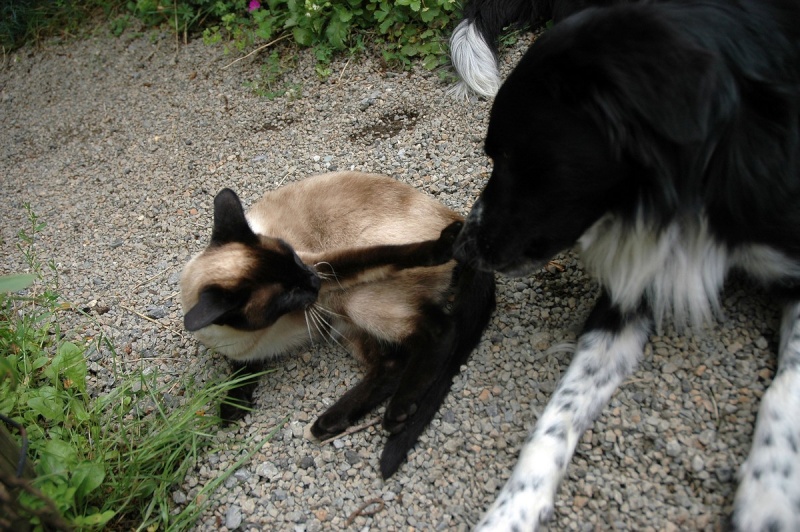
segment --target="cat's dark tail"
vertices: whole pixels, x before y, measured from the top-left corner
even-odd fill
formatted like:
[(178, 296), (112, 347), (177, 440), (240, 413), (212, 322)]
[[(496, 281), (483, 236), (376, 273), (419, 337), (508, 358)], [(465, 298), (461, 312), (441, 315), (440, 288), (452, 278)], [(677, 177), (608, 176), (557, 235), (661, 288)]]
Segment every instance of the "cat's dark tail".
[(385, 480), (393, 475), (406, 458), (408, 451), (413, 447), (420, 435), (429, 424), (441, 406), (450, 390), (453, 380), (478, 344), (495, 308), (495, 282), (493, 273), (479, 271), (468, 266), (459, 264), (454, 273), (455, 287), (451, 313), (455, 334), (449, 352), (449, 356), (440, 367), (439, 373), (418, 404), (418, 410), (413, 414), (400, 432), (390, 435), (381, 456), (380, 466), (382, 476)]

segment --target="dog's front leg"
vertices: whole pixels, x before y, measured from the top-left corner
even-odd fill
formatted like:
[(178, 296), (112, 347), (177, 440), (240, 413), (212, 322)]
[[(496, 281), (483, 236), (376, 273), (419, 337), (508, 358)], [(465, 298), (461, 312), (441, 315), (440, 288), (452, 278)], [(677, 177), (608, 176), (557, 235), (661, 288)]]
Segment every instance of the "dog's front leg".
[(591, 315), (580, 338), (571, 364), (521, 451), (519, 459), (512, 474), (493, 505), (478, 526), (480, 531), (532, 531), (552, 517), (556, 491), (581, 435), (593, 422), (618, 386), (633, 370), (640, 358), (649, 333), (651, 321), (649, 312), (643, 309), (624, 314), (612, 305), (608, 296), (603, 294)]
[(740, 484), (735, 499), (733, 522), (738, 531), (800, 531), (800, 303), (795, 303), (784, 308), (778, 367), (773, 381), (764, 395), (760, 406), (750, 454), (740, 470)]

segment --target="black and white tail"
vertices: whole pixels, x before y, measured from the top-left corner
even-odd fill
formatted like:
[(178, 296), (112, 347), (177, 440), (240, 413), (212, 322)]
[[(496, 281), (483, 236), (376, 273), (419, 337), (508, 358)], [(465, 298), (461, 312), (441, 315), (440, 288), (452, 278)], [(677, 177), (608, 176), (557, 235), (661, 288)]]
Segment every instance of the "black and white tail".
[(502, 82), (497, 64), (497, 48), (498, 38), (506, 27), (523, 28), (529, 26), (534, 27), (551, 20), (557, 22), (587, 7), (599, 7), (636, 2), (637, 0), (470, 0), (464, 7), (463, 18), (457, 26), (450, 39), (450, 50), (451, 60), (461, 80), (449, 90), (452, 95), (462, 98), (466, 97), (472, 92), (484, 97), (493, 97), (497, 92)]
[(524, 26), (535, 22), (533, 18), (543, 7), (538, 4), (548, 4), (548, 10), (554, 0), (470, 0), (464, 7), (463, 18), (454, 31), (450, 40), (450, 49), (451, 61), (462, 80), (451, 88), (450, 93), (458, 97), (466, 97), (472, 92), (484, 97), (493, 97), (501, 86), (501, 81), (497, 60), (497, 42), (502, 31), (509, 26)]
[(466, 266), (459, 266), (456, 271), (457, 278), (454, 299), (451, 314), (455, 331), (454, 340), (449, 347), (449, 355), (442, 365), (435, 379), (418, 403), (418, 409), (409, 419), (401, 432), (390, 435), (380, 458), (380, 467), (383, 478), (390, 478), (406, 458), (408, 451), (413, 447), (420, 435), (434, 417), (450, 390), (453, 378), (457, 375), (479, 342), (495, 307), (495, 282), (493, 273), (478, 271)]

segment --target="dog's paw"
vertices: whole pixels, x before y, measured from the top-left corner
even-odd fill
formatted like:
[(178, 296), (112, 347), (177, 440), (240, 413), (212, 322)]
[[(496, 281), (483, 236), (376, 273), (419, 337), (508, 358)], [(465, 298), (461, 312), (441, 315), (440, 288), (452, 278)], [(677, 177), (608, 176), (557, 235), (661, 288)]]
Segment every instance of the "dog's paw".
[(797, 416), (800, 406), (800, 372), (796, 369), (788, 369), (778, 373), (762, 399), (750, 452), (739, 472), (739, 484), (734, 503), (733, 521), (734, 529), (741, 531), (800, 531), (800, 423)]
[[(735, 508), (732, 518), (733, 530), (740, 532), (780, 532), (800, 530), (800, 500), (792, 500), (783, 489), (770, 489), (764, 486), (753, 485), (749, 486), (741, 485), (737, 493)], [(796, 486), (793, 491), (799, 491)]]
[(530, 531), (537, 530), (551, 519), (554, 513), (555, 496), (564, 470), (563, 442), (550, 438), (535, 438), (522, 448), (519, 459), (510, 478), (506, 483), (495, 501), (476, 528), (481, 531), (506, 531), (511, 530)]
[(512, 476), (492, 506), (477, 526), (475, 531), (486, 532), (497, 532), (514, 530), (527, 531), (535, 531), (552, 518), (554, 511), (554, 495), (553, 490), (544, 488), (542, 478), (516, 479)]
[(740, 473), (740, 484), (736, 495), (732, 519), (733, 529), (742, 532), (751, 532), (795, 531), (800, 530), (800, 478), (798, 456), (789, 449), (779, 449), (779, 442), (774, 441), (768, 446), (755, 444), (747, 461), (742, 467)]

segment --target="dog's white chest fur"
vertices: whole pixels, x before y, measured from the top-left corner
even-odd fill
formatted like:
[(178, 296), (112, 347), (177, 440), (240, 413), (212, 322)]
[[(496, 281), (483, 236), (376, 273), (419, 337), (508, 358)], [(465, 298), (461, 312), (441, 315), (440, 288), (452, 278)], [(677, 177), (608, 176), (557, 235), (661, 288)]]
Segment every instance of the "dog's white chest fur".
[(762, 244), (741, 245), (731, 249), (712, 235), (705, 216), (678, 218), (659, 231), (652, 223), (640, 219), (632, 223), (615, 216), (609, 215), (602, 218), (586, 231), (579, 241), (583, 259), (589, 271), (608, 291), (612, 301), (624, 311), (635, 310), (644, 297), (650, 305), (656, 325), (660, 325), (666, 320), (673, 320), (676, 326), (700, 326), (720, 311), (719, 293), (730, 268), (739, 268), (765, 284), (800, 274), (800, 264), (775, 249)]
[(665, 319), (674, 319), (676, 325), (700, 325), (719, 310), (719, 293), (730, 265), (728, 249), (710, 234), (705, 218), (675, 221), (659, 231), (643, 219), (632, 223), (613, 216), (606, 216), (593, 225), (579, 240), (583, 258), (591, 274), (595, 276), (608, 291), (612, 301), (624, 311), (636, 309), (644, 296), (651, 307), (656, 323), (660, 323)]

